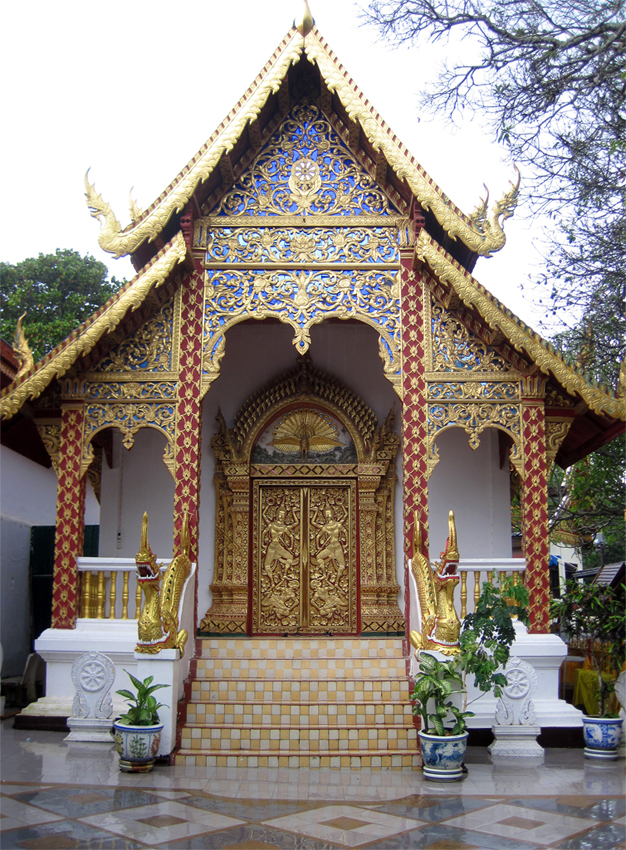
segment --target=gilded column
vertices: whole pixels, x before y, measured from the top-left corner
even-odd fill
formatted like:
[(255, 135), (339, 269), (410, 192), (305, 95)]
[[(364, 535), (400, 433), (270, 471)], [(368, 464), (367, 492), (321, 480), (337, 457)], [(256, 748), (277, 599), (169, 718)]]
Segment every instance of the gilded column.
[(57, 471), (58, 479), (52, 611), (52, 628), (72, 629), (79, 614), (79, 589), (77, 559), (83, 552), (85, 497), (85, 477), (81, 475), (81, 463), (84, 414), (83, 403), (64, 403), (62, 410)]
[[(413, 247), (401, 250), (401, 311), (402, 333), (403, 402), (402, 419), (403, 463), (404, 535), (405, 559), (410, 557), (413, 529), (413, 516), (417, 516), (422, 528), (424, 554), (428, 553), (428, 535), (427, 415), (426, 384), (424, 374), (425, 350), (424, 303), (426, 285), (420, 272), (413, 269)], [(408, 570), (405, 568), (405, 588), (406, 622), (409, 623), (409, 603)]]
[(180, 535), (185, 509), (188, 515), (191, 561), (198, 561), (198, 513), (200, 493), (201, 453), (201, 379), (203, 312), (203, 282), (201, 274), (193, 274), (186, 279), (183, 285), (181, 301), (179, 378), (177, 392), (175, 450), (174, 544), (174, 552), (179, 553), (181, 546)]
[(524, 551), (527, 563), (526, 582), (530, 597), (530, 613), (531, 631), (537, 633), (549, 632), (549, 609), (550, 595), (549, 562), (548, 497), (547, 479), (548, 473), (544, 393), (546, 382), (544, 378), (534, 376), (522, 378), (522, 428), (524, 465), (521, 498)]
[(381, 478), (379, 465), (367, 464), (359, 464), (359, 502), (361, 590), (361, 627), (364, 632), (381, 630), (381, 613), (379, 609), (379, 583), (376, 568), (377, 564), (376, 527), (377, 510), (376, 494)]

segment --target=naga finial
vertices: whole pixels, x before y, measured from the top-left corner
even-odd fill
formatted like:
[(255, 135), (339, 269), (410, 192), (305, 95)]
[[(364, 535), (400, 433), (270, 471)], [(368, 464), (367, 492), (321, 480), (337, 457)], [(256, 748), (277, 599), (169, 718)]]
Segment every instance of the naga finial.
[(440, 561), (437, 567), (437, 572), (441, 575), (448, 573), (453, 573), (457, 570), (451, 566), (458, 564), (459, 556), (456, 527), (455, 524), (454, 512), (450, 509), (448, 520), (448, 528), (449, 532), (444, 551), (440, 555)]
[(134, 223), (138, 221), (141, 217), (143, 213), (142, 209), (140, 207), (132, 196), (134, 186), (129, 193), (129, 208), (131, 220)]
[(25, 311), (19, 318), (17, 323), (13, 347), (19, 363), (19, 368), (14, 380), (16, 380), (20, 378), (33, 368), (34, 364), (34, 358), (22, 327), (22, 322), (26, 315)]
[(135, 558), (137, 564), (140, 565), (151, 564), (156, 562), (155, 556), (150, 547), (148, 539), (148, 516), (147, 512), (144, 512), (142, 520), (140, 546)]
[(518, 168), (514, 166), (517, 176), (516, 182), (510, 181), (510, 187), (499, 200), (495, 202), (491, 211), (488, 210), (489, 198), (489, 192), (485, 184), (485, 197), (480, 199), (478, 204), (470, 215), (472, 227), (483, 236), (483, 244), (477, 251), (479, 255), (489, 256), (503, 247), (506, 241), (506, 237), (502, 225), (504, 221), (513, 215), (518, 202), (521, 179), (521, 174)]
[(302, 4), (303, 6), (300, 18), (295, 24), (297, 31), (305, 38), (313, 29), (315, 22), (310, 10), (307, 0), (302, 0)]

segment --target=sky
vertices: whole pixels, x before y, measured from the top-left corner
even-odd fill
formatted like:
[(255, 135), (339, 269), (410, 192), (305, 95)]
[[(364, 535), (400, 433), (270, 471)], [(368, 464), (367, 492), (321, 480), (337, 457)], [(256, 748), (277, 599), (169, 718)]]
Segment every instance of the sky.
[[(99, 223), (89, 216), (84, 196), (84, 175), (88, 168), (98, 191), (110, 204), (123, 227), (129, 222), (128, 201), (130, 189), (142, 209), (150, 205), (200, 148), (260, 71), (301, 11), (301, 0), (179, 0), (175, 3), (158, 0), (33, 0), (27, 3), (5, 3), (0, 18), (4, 38), (0, 59), (3, 130), (0, 139), (0, 261), (13, 262), (66, 247), (103, 260), (117, 279), (134, 276), (129, 259), (116, 260), (98, 247)], [(488, 186), (492, 203), (506, 191), (514, 174), (503, 147), (496, 145), (474, 119), (455, 129), (443, 120), (434, 121), (418, 112), (417, 99), (424, 81), (445, 58), (446, 46), (394, 49), (358, 20), (358, 5), (348, 0), (309, 0), (319, 30), (368, 99), (442, 190), (468, 215)], [(508, 244), (491, 259), (480, 258), (473, 275), (527, 323), (539, 330), (540, 313), (522, 288), (541, 261), (539, 229), (525, 211), (523, 173), (522, 192), (516, 216), (505, 223)]]

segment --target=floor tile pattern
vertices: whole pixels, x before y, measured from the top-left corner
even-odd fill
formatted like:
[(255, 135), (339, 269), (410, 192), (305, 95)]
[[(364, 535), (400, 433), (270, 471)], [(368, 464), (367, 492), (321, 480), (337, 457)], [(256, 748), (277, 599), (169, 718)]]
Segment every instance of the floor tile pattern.
[(626, 850), (626, 806), (623, 762), (595, 765), (584, 759), (582, 751), (547, 750), (545, 762), (541, 767), (526, 767), (523, 762), (493, 765), (485, 749), (468, 749), (468, 775), (462, 782), (446, 784), (429, 782), (417, 770), (382, 771), (258, 769), (157, 766), (149, 775), (120, 774), (116, 754), (111, 747), (63, 743), (62, 733), (30, 733), (2, 727), (0, 803), (0, 847), (4, 850), (176, 850), (345, 850), (349, 848), (384, 850)]

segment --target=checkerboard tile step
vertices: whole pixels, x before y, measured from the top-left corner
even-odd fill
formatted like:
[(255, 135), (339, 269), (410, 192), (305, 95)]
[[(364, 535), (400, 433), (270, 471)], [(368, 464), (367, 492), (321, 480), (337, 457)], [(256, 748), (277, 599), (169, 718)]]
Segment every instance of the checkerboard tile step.
[(417, 732), (413, 726), (343, 727), (339, 728), (319, 727), (300, 728), (288, 727), (213, 726), (207, 727), (186, 725), (182, 733), (181, 748), (187, 750), (243, 750), (255, 752), (279, 751), (336, 752), (350, 752), (364, 750), (389, 751), (417, 751)]
[(248, 658), (236, 659), (212, 658), (198, 658), (196, 668), (198, 677), (225, 678), (252, 676), (256, 678), (274, 678), (278, 675), (282, 678), (307, 678), (312, 677), (323, 679), (353, 678), (362, 675), (370, 678), (377, 677), (406, 676), (406, 668), (404, 658), (352, 658), (342, 659), (294, 659), (290, 658), (280, 659), (266, 658), (257, 660)]
[(175, 764), (190, 767), (227, 767), (272, 768), (276, 767), (297, 768), (317, 768), (386, 769), (398, 770), (409, 768), (416, 769), (420, 767), (421, 761), (419, 754), (409, 752), (389, 751), (385, 753), (374, 751), (362, 751), (358, 753), (342, 754), (327, 752), (282, 752), (278, 754), (264, 754), (256, 752), (235, 751), (215, 753), (210, 751), (191, 751), (180, 749), (175, 757)]
[(270, 703), (258, 704), (250, 702), (215, 702), (211, 703), (197, 702), (189, 703), (187, 707), (187, 723), (206, 725), (245, 724), (253, 726), (341, 726), (358, 723), (365, 726), (378, 725), (412, 724), (412, 713), (410, 704), (400, 702), (378, 702), (370, 704), (359, 703), (331, 702)]
[(310, 638), (305, 639), (265, 638), (206, 638), (199, 641), (201, 657), (217, 659), (251, 659), (256, 660), (281, 659), (340, 659), (387, 658), (396, 659), (403, 656), (403, 638)]
[(191, 697), (193, 701), (215, 702), (226, 701), (252, 702), (256, 704), (260, 702), (362, 702), (366, 703), (386, 701), (407, 702), (409, 694), (409, 684), (405, 674), (399, 678), (353, 679), (295, 679), (269, 678), (257, 679), (250, 677), (231, 678), (219, 680), (198, 676), (192, 684)]

